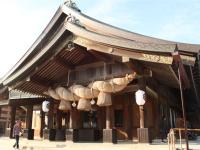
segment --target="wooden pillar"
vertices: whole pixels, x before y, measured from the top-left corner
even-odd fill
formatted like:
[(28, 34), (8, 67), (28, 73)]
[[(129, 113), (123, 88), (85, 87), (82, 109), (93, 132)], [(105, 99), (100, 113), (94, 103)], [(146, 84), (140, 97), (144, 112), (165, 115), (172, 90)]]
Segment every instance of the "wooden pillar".
[(125, 97), (127, 101), (124, 103), (124, 115), (123, 120), (124, 124), (125, 132), (127, 132), (128, 138), (130, 141), (132, 138), (132, 127), (131, 129), (132, 125), (132, 103), (131, 103), (133, 100), (133, 98), (130, 98), (130, 95), (128, 95)]
[(41, 124), (40, 127), (40, 136), (42, 139), (43, 135), (43, 131), (45, 124), (45, 114), (41, 109), (40, 111)]
[(159, 94), (156, 100), (155, 98), (155, 101), (154, 106), (155, 104), (154, 109), (155, 124), (155, 131), (156, 129), (155, 134), (156, 137), (160, 137), (160, 129), (161, 131), (160, 126), (161, 119), (160, 115), (161, 117), (160, 110), (160, 104), (161, 106), (160, 102), (159, 98), (160, 100)]
[(1, 112), (2, 108), (0, 106), (0, 115), (1, 117)]
[(6, 129), (9, 128), (10, 128), (10, 120), (9, 122), (10, 118), (10, 115), (11, 107), (8, 106), (7, 109), (7, 116), (8, 116), (6, 120)]
[(179, 81), (180, 93), (181, 98), (182, 110), (183, 116), (184, 126), (185, 136), (186, 150), (189, 150), (188, 135), (187, 129), (186, 116), (185, 105), (183, 93), (182, 80), (180, 70), (180, 63), (179, 61), (178, 72)]
[[(139, 143), (148, 143), (150, 142), (149, 133), (149, 129), (144, 127), (144, 122), (145, 118), (144, 113), (144, 106), (139, 106), (140, 122), (140, 128), (137, 128), (137, 134)], [(139, 85), (139, 89), (144, 90), (142, 91), (146, 91), (146, 81), (144, 77), (140, 78), (138, 81)]]
[(26, 117), (26, 128), (28, 129), (32, 129), (32, 124), (33, 110), (33, 105), (30, 105), (25, 108), (27, 108)]
[(57, 129), (61, 129), (62, 127), (62, 110), (61, 112), (58, 108), (56, 116), (56, 125)]
[(140, 116), (140, 128), (144, 128), (144, 107), (143, 106), (139, 106)]
[(103, 128), (102, 124), (103, 118), (102, 120), (102, 115), (103, 115), (101, 110), (103, 109), (99, 108), (97, 111), (97, 125), (98, 129), (102, 129)]
[(116, 129), (112, 129), (111, 124), (112, 123), (111, 120), (111, 113), (112, 115), (111, 110), (111, 106), (107, 106), (106, 109), (106, 129), (103, 129), (103, 142), (114, 143), (118, 142), (117, 141), (116, 133)]
[(50, 108), (48, 114), (48, 129), (53, 129), (53, 122), (54, 124), (53, 120), (54, 121), (53, 117), (54, 111), (54, 102), (52, 101), (50, 101)]
[(65, 113), (65, 125), (66, 129), (69, 129), (69, 122), (70, 112), (66, 112), (68, 113)]
[(75, 118), (74, 113), (74, 108), (70, 108), (72, 109), (68, 112), (68, 129), (66, 131), (66, 140), (69, 141), (77, 141), (78, 138), (78, 134), (77, 130), (73, 130), (75, 129), (74, 126), (74, 116)]
[(133, 102), (132, 93), (129, 97), (129, 104), (128, 108), (129, 120), (130, 118), (129, 123), (128, 130), (129, 136), (129, 140), (133, 139), (133, 131), (132, 133), (133, 125)]
[(16, 110), (16, 106), (11, 106), (10, 117), (11, 117), (10, 124), (11, 124), (10, 127), (10, 138), (14, 137), (13, 136), (13, 129), (15, 122)]
[(72, 108), (70, 111), (69, 126), (70, 129), (77, 129), (82, 127), (81, 118), (81, 112), (76, 109), (77, 108)]
[(69, 116), (69, 129), (73, 129), (73, 107), (70, 111)]
[(110, 106), (107, 106), (106, 109), (106, 129), (111, 129), (111, 113)]

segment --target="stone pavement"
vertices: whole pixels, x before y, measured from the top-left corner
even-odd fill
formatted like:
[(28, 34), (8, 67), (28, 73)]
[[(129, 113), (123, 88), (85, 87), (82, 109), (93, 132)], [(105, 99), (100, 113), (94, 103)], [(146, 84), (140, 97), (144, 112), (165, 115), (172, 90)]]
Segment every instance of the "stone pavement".
[[(112, 150), (110, 149), (115, 150), (169, 150), (168, 145), (165, 143), (161, 143), (159, 142), (151, 144), (140, 144), (128, 142), (119, 142), (118, 144), (102, 143), (85, 143), (61, 142), (50, 142), (47, 140), (29, 140), (20, 138), (20, 150), (84, 150)], [(0, 150), (14, 150), (14, 148), (12, 147), (15, 141), (14, 139), (10, 139), (5, 137), (1, 137), (3, 138), (0, 138)], [(200, 141), (198, 142), (190, 142), (190, 148), (194, 150), (200, 150)]]

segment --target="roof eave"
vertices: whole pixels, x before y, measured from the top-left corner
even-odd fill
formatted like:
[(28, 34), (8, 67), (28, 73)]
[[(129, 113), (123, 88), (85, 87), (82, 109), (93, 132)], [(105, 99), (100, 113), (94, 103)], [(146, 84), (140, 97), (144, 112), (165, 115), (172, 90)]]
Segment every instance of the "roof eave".
[(21, 58), (11, 69), (12, 70), (7, 71), (9, 72), (5, 74), (1, 80), (0, 84), (1, 83), (2, 83), (18, 69), (21, 64), (25, 61), (27, 57), (32, 55), (34, 53), (35, 49), (43, 40), (47, 35), (57, 21), (61, 15), (62, 14), (63, 14), (61, 7), (61, 5), (57, 10), (53, 17), (50, 21), (46, 27), (36, 40), (27, 51)]

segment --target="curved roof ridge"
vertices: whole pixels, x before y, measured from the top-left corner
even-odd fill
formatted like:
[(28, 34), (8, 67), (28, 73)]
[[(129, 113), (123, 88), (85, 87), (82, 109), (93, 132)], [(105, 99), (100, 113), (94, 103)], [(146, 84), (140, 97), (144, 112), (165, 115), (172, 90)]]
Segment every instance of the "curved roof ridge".
[(178, 45), (178, 49), (183, 51), (192, 52), (198, 53), (200, 49), (200, 44), (196, 44), (184, 43), (166, 40), (153, 37), (144, 35), (126, 30), (103, 22), (95, 19), (86, 15), (81, 12), (69, 7), (65, 5), (64, 5), (61, 7), (63, 12), (68, 15), (70, 14), (71, 15), (75, 17), (87, 28), (95, 31), (101, 33), (113, 35), (118, 37), (122, 37), (122, 38), (131, 40), (138, 41), (145, 43), (149, 43), (168, 44), (176, 44)]
[(65, 22), (65, 26), (67, 30), (78, 36), (91, 40), (96, 42), (101, 43), (108, 45), (111, 45), (117, 47), (126, 48), (141, 51), (155, 52), (168, 53), (174, 52), (176, 47), (176, 44), (171, 43), (167, 44), (153, 43), (145, 43), (141, 41), (135, 41), (128, 39), (120, 38), (107, 35), (106, 35), (89, 30), (86, 29), (75, 24), (68, 21), (68, 20)]

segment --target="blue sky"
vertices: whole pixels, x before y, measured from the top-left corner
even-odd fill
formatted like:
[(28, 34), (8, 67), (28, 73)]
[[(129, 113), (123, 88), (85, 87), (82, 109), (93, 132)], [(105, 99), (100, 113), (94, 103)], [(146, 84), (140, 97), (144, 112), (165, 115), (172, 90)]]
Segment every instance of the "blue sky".
[[(184, 42), (200, 44), (200, 0), (102, 0), (98, 1), (90, 0), (75, 0), (78, 6), (82, 11), (83, 13), (102, 21), (134, 32), (164, 39)], [(0, 27), (0, 39), (1, 43), (0, 54), (0, 78), (19, 60), (43, 30), (63, 0), (6, 0), (4, 1), (0, 1), (0, 16), (1, 20)]]

